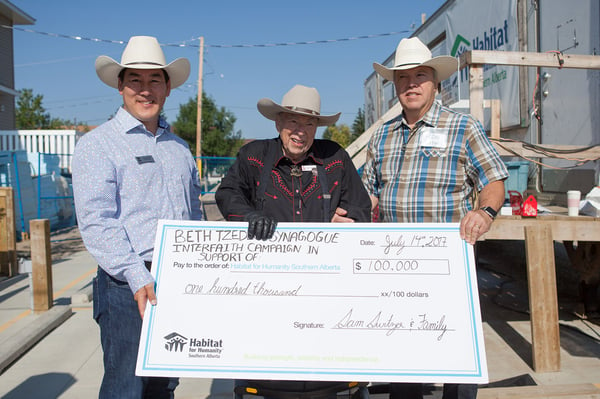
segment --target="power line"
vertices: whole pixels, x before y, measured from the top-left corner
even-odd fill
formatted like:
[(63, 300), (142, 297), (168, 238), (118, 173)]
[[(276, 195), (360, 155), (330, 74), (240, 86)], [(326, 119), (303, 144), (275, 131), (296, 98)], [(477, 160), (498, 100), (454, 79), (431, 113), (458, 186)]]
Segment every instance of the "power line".
[[(413, 33), (409, 30), (374, 34), (357, 36), (345, 38), (321, 40), (305, 41), (256, 44), (205, 44), (205, 47), (214, 48), (262, 48), (288, 46), (304, 45), (325, 44), (376, 38), (408, 33)], [(98, 38), (92, 38), (81, 36), (70, 35), (40, 31), (14, 26), (0, 25), (3, 28), (53, 37), (82, 41), (86, 41), (117, 44), (123, 45), (128, 42), (121, 40), (114, 40)], [(199, 38), (195, 38), (181, 43), (164, 43), (160, 45), (167, 47), (194, 48), (200, 48), (199, 44), (189, 43), (187, 42), (199, 40)]]
[[(275, 43), (253, 44), (205, 44), (204, 48), (264, 48), (288, 46), (326, 44), (359, 40), (363, 40), (409, 33), (413, 32), (409, 30), (403, 30), (400, 31), (357, 36), (335, 39)], [(56, 33), (39, 31), (20, 27), (4, 25), (0, 24), (1, 28), (9, 29), (51, 37), (82, 41), (88, 41), (98, 43), (106, 43), (123, 45), (128, 41), (120, 40), (114, 40), (71, 35)], [(190, 43), (201, 39), (198, 37), (179, 43), (161, 43), (161, 46), (168, 47), (191, 48), (200, 48), (199, 44)], [(54, 60), (18, 65), (19, 66), (30, 66), (60, 62), (66, 60), (73, 60), (85, 58), (91, 58), (91, 56), (83, 56), (81, 57), (72, 57), (68, 59)], [(97, 99), (94, 101), (82, 101), (75, 105), (80, 106), (115, 101), (108, 99)], [(61, 105), (49, 106), (48, 110), (67, 108), (72, 108), (73, 106)], [(86, 123), (108, 120), (105, 118), (99, 118), (97, 119), (87, 119)], [(193, 85), (188, 85), (177, 88), (182, 91), (186, 91)], [(238, 106), (230, 106), (229, 108), (247, 109), (246, 107)], [(57, 102), (68, 102), (72, 100), (61, 100)], [(348, 112), (345, 114), (356, 114), (356, 112)], [(165, 109), (165, 111), (173, 110), (175, 109)]]
[(22, 64), (18, 64), (14, 65), (16, 69), (16, 67), (23, 67), (34, 66), (51, 64), (55, 63), (59, 63), (67, 61), (74, 61), (84, 59), (94, 58), (98, 56), (96, 55), (90, 55), (88, 56), (74, 57), (43, 61), (33, 62)]
[[(45, 106), (46, 110), (50, 110), (64, 108), (70, 108), (106, 102), (122, 101), (122, 98), (120, 96), (110, 95), (104, 96), (98, 96), (78, 98), (65, 99), (61, 99), (44, 101), (45, 105), (50, 104), (49, 106)], [(185, 92), (189, 91), (188, 88), (192, 88), (195, 86), (192, 84), (186, 84), (172, 90), (173, 93), (174, 91), (181, 92)], [(74, 104), (67, 104), (69, 103), (76, 103)]]
[[(269, 47), (290, 46), (301, 45), (322, 44), (333, 43), (356, 40), (377, 38), (379, 37), (390, 36), (404, 33), (408, 33), (412, 32), (407, 30), (405, 31), (392, 32), (384, 33), (367, 35), (336, 39), (307, 41), (289, 42), (258, 44), (246, 44), (224, 45), (206, 45), (206, 47), (217, 48), (262, 48)], [(195, 47), (200, 47), (196, 45), (189, 45)], [(165, 45), (169, 46), (172, 44), (167, 44)]]

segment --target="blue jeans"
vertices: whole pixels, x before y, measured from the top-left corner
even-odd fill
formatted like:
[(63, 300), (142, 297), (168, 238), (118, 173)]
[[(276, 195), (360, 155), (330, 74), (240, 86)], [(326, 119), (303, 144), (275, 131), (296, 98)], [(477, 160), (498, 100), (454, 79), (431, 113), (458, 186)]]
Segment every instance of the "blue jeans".
[(175, 389), (178, 384), (178, 378), (154, 377), (139, 377), (135, 375), (135, 371), (142, 324), (137, 304), (127, 283), (114, 279), (99, 267), (96, 277), (93, 282), (93, 295), (94, 317), (100, 328), (101, 340), (104, 356), (104, 374), (98, 399), (111, 399), (115, 398), (126, 399), (159, 398), (173, 399)]

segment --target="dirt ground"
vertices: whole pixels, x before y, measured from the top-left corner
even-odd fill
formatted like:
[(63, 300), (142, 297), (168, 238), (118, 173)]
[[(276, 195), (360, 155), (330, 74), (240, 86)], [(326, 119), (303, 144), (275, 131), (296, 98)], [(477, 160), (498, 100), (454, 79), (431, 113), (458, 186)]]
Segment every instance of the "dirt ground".
[[(53, 261), (62, 259), (78, 252), (85, 250), (77, 225), (50, 232), (51, 233), (50, 238), (51, 252)], [(30, 240), (22, 240), (16, 243), (17, 255), (18, 258), (31, 259)]]
[[(82, 242), (78, 227), (78, 225), (68, 227), (52, 231), (50, 236), (51, 246), (52, 260), (58, 260), (69, 256), (77, 252), (85, 250), (85, 247)], [(213, 194), (208, 194), (204, 200), (203, 210), (207, 220), (224, 220), (215, 204)], [(18, 258), (31, 259), (30, 246), (30, 240), (22, 240), (16, 243), (17, 255)]]

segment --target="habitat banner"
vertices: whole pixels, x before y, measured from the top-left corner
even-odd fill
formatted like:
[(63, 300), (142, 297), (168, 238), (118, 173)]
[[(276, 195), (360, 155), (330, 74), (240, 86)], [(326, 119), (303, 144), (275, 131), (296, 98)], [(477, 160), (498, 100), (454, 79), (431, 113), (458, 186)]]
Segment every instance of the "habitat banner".
[(168, 376), (214, 378), (336, 381), (457, 382), (484, 383), (488, 378), (472, 247), (460, 238), (458, 224), (329, 223), (280, 223), (272, 239), (264, 241), (247, 238), (247, 223), (161, 221), (158, 226), (152, 272), (156, 280), (157, 306), (148, 306), (144, 319), (136, 373), (145, 376)]
[[(489, 2), (481, 2), (458, 0), (445, 12), (446, 24), (446, 53), (456, 58), (465, 51), (474, 50), (501, 51), (518, 51), (517, 0), (512, 0)], [(489, 64), (484, 66), (484, 100), (501, 99), (501, 126), (506, 127), (520, 125), (519, 97), (519, 80), (518, 67)], [(469, 100), (469, 67), (462, 70), (443, 83), (444, 103), (454, 103), (460, 100)], [(489, 118), (486, 116), (486, 125), (489, 129)], [(490, 115), (488, 110), (485, 115)]]

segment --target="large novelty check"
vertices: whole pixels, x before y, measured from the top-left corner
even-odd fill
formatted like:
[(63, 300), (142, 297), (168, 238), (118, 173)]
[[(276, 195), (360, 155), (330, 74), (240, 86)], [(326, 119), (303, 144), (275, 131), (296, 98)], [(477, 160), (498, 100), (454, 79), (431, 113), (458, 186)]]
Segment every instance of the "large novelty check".
[(152, 272), (156, 279), (157, 305), (146, 309), (136, 372), (140, 375), (215, 378), (403, 382), (487, 382), (488, 378), (472, 246), (460, 239), (458, 224), (392, 224), (279, 223), (273, 238), (267, 241), (247, 239), (247, 223), (161, 221), (158, 226)]

